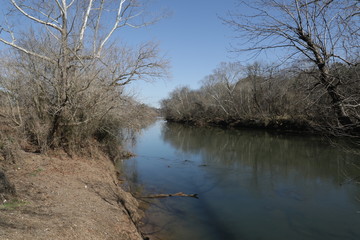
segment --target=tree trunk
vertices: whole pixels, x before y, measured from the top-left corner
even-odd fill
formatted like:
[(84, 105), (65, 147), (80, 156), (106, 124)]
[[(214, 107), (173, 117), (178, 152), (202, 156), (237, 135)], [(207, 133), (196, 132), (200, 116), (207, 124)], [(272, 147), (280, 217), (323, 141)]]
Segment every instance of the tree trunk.
[(339, 94), (338, 89), (338, 85), (337, 83), (333, 84), (335, 79), (331, 79), (328, 68), (323, 64), (319, 65), (318, 65), (321, 75), (320, 79), (332, 101), (332, 107), (336, 115), (338, 122), (343, 126), (348, 126), (354, 123), (352, 121), (350, 118), (347, 114), (344, 108), (343, 101), (343, 97)]
[(347, 114), (344, 108), (342, 101), (343, 100), (341, 96), (339, 95), (335, 86), (331, 86), (327, 88), (327, 91), (332, 100), (332, 107), (334, 110), (337, 117), (337, 119), (342, 126), (347, 126), (353, 124), (352, 120), (350, 118)]
[(323, 49), (317, 44), (314, 41), (309, 33), (305, 33), (302, 27), (298, 27), (296, 31), (298, 35), (300, 40), (304, 41), (307, 44), (308, 48), (313, 54), (315, 58), (313, 60), (317, 66), (320, 72), (320, 81), (326, 90), (332, 101), (332, 107), (336, 115), (338, 122), (343, 126), (351, 125), (352, 123), (351, 119), (347, 114), (344, 108), (343, 101), (343, 97), (339, 94), (338, 90), (339, 80), (337, 81), (330, 76), (329, 71), (328, 61), (330, 54), (327, 53), (325, 49)]
[(60, 88), (57, 104), (54, 115), (52, 117), (51, 127), (49, 133), (47, 137), (48, 145), (52, 148), (57, 147), (58, 142), (55, 141), (56, 137), (61, 137), (62, 134), (60, 122), (66, 120), (68, 98), (69, 98), (68, 94), (70, 86), (70, 81), (68, 72), (69, 70), (69, 55), (70, 53), (68, 43), (69, 36), (68, 35), (68, 25), (67, 13), (64, 5), (64, 9), (61, 15), (62, 21), (61, 33), (60, 52), (57, 60), (58, 64), (58, 68), (57, 81)]

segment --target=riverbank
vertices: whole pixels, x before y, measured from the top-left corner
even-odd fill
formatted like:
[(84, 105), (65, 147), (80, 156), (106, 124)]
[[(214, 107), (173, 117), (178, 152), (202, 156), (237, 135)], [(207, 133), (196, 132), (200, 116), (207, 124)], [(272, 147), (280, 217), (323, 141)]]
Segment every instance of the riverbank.
[(255, 129), (274, 130), (284, 132), (291, 132), (312, 133), (316, 132), (314, 127), (312, 127), (310, 123), (306, 121), (296, 121), (292, 119), (281, 118), (271, 119), (239, 119), (233, 120), (235, 119), (225, 120), (218, 119), (210, 120), (180, 120), (168, 118), (164, 118), (169, 122), (174, 122), (194, 126), (198, 126), (202, 127), (206, 126), (227, 128), (242, 129), (242, 128), (251, 129)]
[(131, 194), (124, 191), (119, 185), (120, 183), (116, 175), (116, 171), (113, 163), (100, 153), (90, 157), (76, 157), (70, 158), (66, 153), (59, 151), (44, 155), (23, 152), (19, 154), (19, 160), (5, 167), (7, 178), (15, 188), (16, 194), (7, 198), (0, 206), (0, 239), (9, 239), (13, 240), (22, 239), (75, 239), (79, 240), (104, 239), (119, 239), (128, 240), (143, 239), (136, 226), (141, 218), (138, 208), (138, 204)]
[(354, 182), (359, 175), (360, 171), (355, 164), (360, 161), (360, 156), (349, 152), (344, 152), (342, 148), (331, 144), (321, 136), (298, 134), (278, 134), (267, 131), (246, 129), (239, 130), (208, 127), (195, 127), (160, 121), (147, 128), (138, 136), (136, 145), (131, 149), (137, 156), (124, 162), (124, 166), (129, 177), (136, 185), (131, 189), (141, 189), (142, 196), (157, 193), (174, 193), (179, 192), (200, 194), (198, 199), (176, 197), (156, 199), (155, 203), (145, 208), (149, 228), (143, 232), (153, 232), (157, 235), (150, 235), (151, 239), (162, 239), (169, 236), (173, 240), (196, 239), (216, 240), (221, 239), (310, 239), (317, 240), (360, 239), (360, 220), (358, 212), (360, 208), (358, 183)]

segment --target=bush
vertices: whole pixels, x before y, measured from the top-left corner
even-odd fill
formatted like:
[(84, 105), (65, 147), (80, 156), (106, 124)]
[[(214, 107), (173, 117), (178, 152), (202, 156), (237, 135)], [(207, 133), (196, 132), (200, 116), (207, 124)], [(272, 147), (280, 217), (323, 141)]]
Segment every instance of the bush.
[(305, 71), (293, 72), (295, 68), (283, 69), (277, 69), (271, 66), (264, 66), (257, 63), (244, 67), (238, 64), (222, 63), (214, 72), (203, 80), (203, 84), (199, 90), (191, 90), (187, 87), (179, 88), (173, 91), (168, 98), (162, 101), (162, 113), (166, 119), (171, 121), (188, 122), (199, 124), (236, 125), (241, 126), (279, 128), (285, 125), (289, 127), (293, 126), (297, 129), (311, 129), (332, 134), (360, 136), (360, 121), (359, 115), (360, 111), (360, 85), (358, 81), (358, 67), (347, 67), (343, 65), (335, 64), (332, 68), (332, 76), (342, 79), (342, 84), (339, 88), (344, 96), (349, 96), (344, 101), (347, 112), (354, 124), (345, 127), (338, 122), (337, 114), (334, 113), (333, 103), (326, 91), (317, 84), (318, 77), (310, 68)]

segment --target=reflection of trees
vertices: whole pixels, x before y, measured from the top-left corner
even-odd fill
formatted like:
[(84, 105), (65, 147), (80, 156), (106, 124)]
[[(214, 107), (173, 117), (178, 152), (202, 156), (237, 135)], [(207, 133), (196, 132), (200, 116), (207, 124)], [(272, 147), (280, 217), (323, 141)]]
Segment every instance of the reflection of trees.
[[(338, 183), (343, 181), (344, 176), (342, 172), (347, 163), (356, 159), (360, 162), (360, 157), (342, 152), (337, 149), (332, 148), (317, 138), (308, 136), (307, 137), (273, 134), (265, 131), (255, 131), (243, 130), (237, 131), (225, 130), (217, 128), (199, 128), (171, 123), (168, 123), (163, 129), (162, 135), (163, 139), (177, 149), (190, 153), (202, 153), (204, 164), (220, 164), (234, 169), (246, 167), (250, 167), (255, 178), (263, 176), (263, 174), (270, 174), (270, 176), (286, 176), (294, 171), (301, 174), (301, 179), (318, 178), (323, 178), (330, 179)], [(353, 170), (349, 175), (356, 176), (359, 174), (359, 170)]]

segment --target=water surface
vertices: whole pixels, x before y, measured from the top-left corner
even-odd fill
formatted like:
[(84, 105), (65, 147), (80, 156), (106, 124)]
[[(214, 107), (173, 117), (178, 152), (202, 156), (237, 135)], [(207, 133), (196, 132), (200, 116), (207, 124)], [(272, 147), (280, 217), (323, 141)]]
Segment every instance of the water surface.
[(155, 201), (147, 210), (150, 224), (146, 231), (158, 232), (150, 239), (172, 239), (177, 240), (200, 239), (214, 240), (225, 239), (237, 239), (241, 240), (254, 239), (317, 239), (329, 240), (334, 239), (360, 239), (360, 187), (348, 179), (360, 176), (360, 171), (350, 164), (354, 161), (360, 161), (360, 157), (339, 150), (318, 137), (291, 135), (281, 135), (258, 130), (226, 130), (215, 128), (200, 128), (185, 126), (159, 121), (142, 132), (133, 150), (138, 156), (125, 162), (126, 173), (133, 182), (143, 189), (141, 194), (166, 193), (182, 192), (199, 194), (199, 199), (175, 197)]

